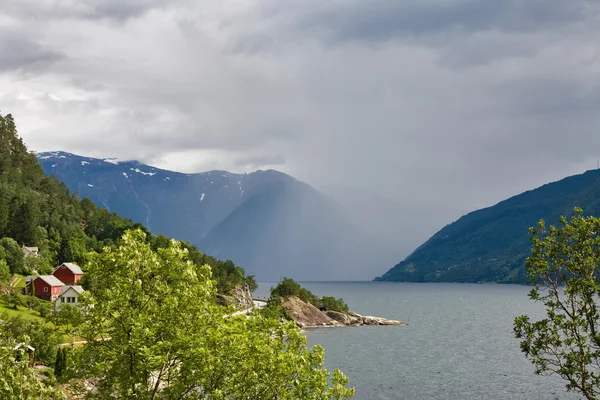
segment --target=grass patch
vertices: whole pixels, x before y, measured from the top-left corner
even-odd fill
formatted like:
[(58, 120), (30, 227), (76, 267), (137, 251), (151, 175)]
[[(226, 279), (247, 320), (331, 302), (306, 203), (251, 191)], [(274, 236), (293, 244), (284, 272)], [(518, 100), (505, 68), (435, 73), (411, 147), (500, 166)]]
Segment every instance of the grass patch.
[(20, 307), (16, 310), (13, 308), (8, 306), (0, 301), (0, 313), (5, 313), (11, 317), (21, 317), (25, 319), (32, 319), (41, 321), (45, 321), (45, 319), (41, 317), (38, 311), (25, 309), (27, 308)]
[(25, 288), (25, 278), (27, 278), (23, 275), (18, 274), (14, 274), (13, 276), (13, 280), (11, 282), (11, 286), (18, 288)]

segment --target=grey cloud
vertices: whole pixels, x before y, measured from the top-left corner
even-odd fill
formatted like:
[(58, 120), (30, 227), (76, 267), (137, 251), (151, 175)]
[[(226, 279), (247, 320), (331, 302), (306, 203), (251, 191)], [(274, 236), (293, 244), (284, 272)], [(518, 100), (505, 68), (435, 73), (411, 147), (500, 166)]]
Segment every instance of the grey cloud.
[(32, 38), (27, 37), (25, 33), (11, 29), (4, 29), (0, 28), (0, 64), (0, 72), (6, 72), (16, 70), (35, 70), (43, 69), (50, 64), (64, 57), (60, 52), (49, 49), (39, 43)]
[(124, 20), (141, 16), (146, 12), (152, 9), (164, 7), (172, 3), (171, 1), (159, 0), (95, 0), (89, 2), (94, 11), (92, 15), (93, 17), (102, 18), (113, 18), (119, 20)]
[(147, 12), (154, 9), (165, 9), (176, 5), (182, 1), (178, 0), (2, 0), (3, 10), (9, 15), (36, 20), (46, 20), (50, 17), (61, 19), (76, 19), (80, 18), (89, 19), (105, 19), (117, 21), (124, 21), (142, 16)]
[(352, 41), (384, 41), (400, 37), (417, 37), (441, 33), (453, 35), (457, 31), (462, 32), (461, 36), (470, 32), (491, 30), (529, 32), (552, 29), (597, 15), (600, 9), (596, 1), (590, 0), (516, 0), (498, 1), (476, 0), (425, 1), (413, 0), (406, 1), (384, 0), (364, 1), (360, 0), (338, 1), (285, 1), (271, 0), (262, 8), (262, 16), (266, 22), (273, 20), (280, 21), (282, 26), (287, 23), (306, 34), (320, 36), (333, 43)]
[(492, 62), (504, 61), (517, 58), (529, 58), (535, 55), (539, 50), (539, 42), (535, 39), (529, 39), (514, 35), (501, 35), (497, 33), (486, 33), (476, 34), (463, 40), (447, 45), (440, 54), (439, 63), (442, 67), (453, 69), (469, 68), (483, 66)]

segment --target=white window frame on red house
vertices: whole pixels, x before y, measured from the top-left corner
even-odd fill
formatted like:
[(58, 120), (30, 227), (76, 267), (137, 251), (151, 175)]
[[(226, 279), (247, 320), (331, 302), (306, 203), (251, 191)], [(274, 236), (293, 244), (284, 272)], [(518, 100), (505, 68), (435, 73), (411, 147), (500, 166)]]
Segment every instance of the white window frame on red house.
[(44, 292), (48, 292), (48, 287), (44, 287)]

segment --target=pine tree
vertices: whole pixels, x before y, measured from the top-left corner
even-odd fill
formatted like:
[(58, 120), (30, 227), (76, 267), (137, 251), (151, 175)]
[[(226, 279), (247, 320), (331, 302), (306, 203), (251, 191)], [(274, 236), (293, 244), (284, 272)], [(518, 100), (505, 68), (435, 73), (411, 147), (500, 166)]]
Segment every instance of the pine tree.
[(54, 374), (59, 380), (62, 376), (64, 367), (63, 348), (59, 348), (57, 352), (54, 370)]
[(67, 350), (66, 348), (62, 348), (62, 375), (65, 376), (68, 370), (68, 355)]

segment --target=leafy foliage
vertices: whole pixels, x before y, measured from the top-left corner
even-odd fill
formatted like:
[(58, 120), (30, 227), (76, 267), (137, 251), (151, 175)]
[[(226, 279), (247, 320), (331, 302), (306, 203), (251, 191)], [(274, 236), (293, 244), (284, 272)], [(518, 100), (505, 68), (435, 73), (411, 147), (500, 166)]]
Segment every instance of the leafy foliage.
[(9, 266), (10, 271), (12, 274), (25, 272), (24, 269), (25, 265), (23, 255), (21, 248), (15, 240), (9, 237), (5, 237), (0, 240), (0, 246), (3, 250), (2, 252), (4, 256), (6, 264)]
[[(36, 400), (61, 400), (65, 398), (64, 394), (57, 388), (48, 384), (50, 380), (44, 379), (33, 369), (28, 368), (28, 355), (24, 347), (15, 350), (16, 341), (0, 338), (0, 398), (5, 399)], [(26, 344), (28, 338), (24, 338)]]
[(600, 333), (599, 329), (600, 315), (598, 299), (600, 294), (600, 219), (593, 217), (583, 217), (581, 209), (576, 209), (575, 214), (569, 221), (562, 216), (560, 228), (552, 226), (548, 229), (542, 219), (537, 228), (531, 228), (532, 244), (531, 256), (526, 260), (530, 279), (540, 284), (531, 291), (529, 297), (534, 301), (543, 303), (546, 310), (546, 318), (533, 322), (525, 315), (515, 318), (514, 329), (516, 337), (521, 339), (521, 349), (534, 365), (538, 374), (557, 374), (567, 381), (566, 389), (576, 391), (588, 399), (598, 399), (600, 395)]
[(320, 304), (319, 308), (322, 310), (331, 311), (335, 311), (343, 313), (348, 313), (349, 310), (347, 305), (341, 297), (337, 299), (333, 297), (325, 296), (320, 299)]
[(24, 336), (28, 336), (28, 343), (37, 350), (35, 352), (36, 361), (39, 361), (46, 365), (53, 365), (55, 360), (58, 345), (62, 342), (62, 338), (53, 325), (38, 320), (28, 319), (17, 317), (12, 318), (4, 313), (0, 313), (0, 331), (3, 337), (18, 340)]
[(295, 296), (301, 299), (302, 301), (310, 303), (317, 307), (320, 305), (318, 296), (314, 295), (313, 293), (299, 285), (299, 284), (292, 279), (286, 277), (275, 287), (271, 288), (270, 297), (273, 298), (279, 297), (282, 298), (287, 298), (291, 296)]
[(209, 266), (196, 266), (189, 258), (189, 253), (179, 242), (170, 241), (168, 246), (154, 251), (141, 230), (126, 232), (118, 248), (106, 247), (102, 253), (91, 257), (87, 273), (91, 282), (91, 289), (80, 296), (84, 323), (79, 326), (77, 334), (89, 341), (78, 358), (80, 377), (99, 377), (96, 393), (87, 395), (101, 399), (120, 398), (263, 399), (338, 399), (350, 397), (354, 390), (346, 388), (347, 378), (337, 371), (329, 385), (328, 373), (323, 367), (323, 349), (319, 346), (308, 351), (306, 339), (294, 325), (260, 317), (246, 318), (242, 316), (225, 318), (214, 302), (215, 287)]
[(4, 287), (5, 285), (9, 283), (11, 276), (10, 269), (7, 264), (5, 260), (1, 259), (0, 260), (0, 288)]

